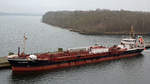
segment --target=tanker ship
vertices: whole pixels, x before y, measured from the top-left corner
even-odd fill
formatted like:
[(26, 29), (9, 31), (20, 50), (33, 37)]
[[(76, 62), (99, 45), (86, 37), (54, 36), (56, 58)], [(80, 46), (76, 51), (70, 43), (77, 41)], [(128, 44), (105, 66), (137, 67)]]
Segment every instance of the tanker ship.
[(113, 47), (106, 47), (99, 45), (95, 45), (87, 47), (73, 48), (68, 49), (63, 51), (63, 50), (60, 49), (58, 52), (36, 53), (38, 54), (25, 54), (23, 50), (22, 54), (18, 48), (18, 55), (8, 56), (8, 60), (11, 65), (12, 69), (12, 71), (18, 71), (16, 72), (22, 71), (20, 72), (27, 71), (35, 71), (50, 70), (55, 69), (68, 67), (75, 66), (77, 66), (92, 63), (97, 63), (103, 61), (121, 59), (119, 58), (123, 58), (137, 56), (145, 49), (145, 43), (142, 36), (138, 36), (135, 38), (126, 38), (121, 40), (120, 44), (112, 46)]

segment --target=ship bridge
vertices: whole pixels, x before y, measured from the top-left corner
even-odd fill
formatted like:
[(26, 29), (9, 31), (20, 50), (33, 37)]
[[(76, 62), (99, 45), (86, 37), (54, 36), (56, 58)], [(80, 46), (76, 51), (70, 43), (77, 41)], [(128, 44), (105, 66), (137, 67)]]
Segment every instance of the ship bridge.
[(133, 38), (129, 39), (122, 39), (121, 42), (123, 44), (135, 44), (136, 43), (136, 39), (131, 39)]

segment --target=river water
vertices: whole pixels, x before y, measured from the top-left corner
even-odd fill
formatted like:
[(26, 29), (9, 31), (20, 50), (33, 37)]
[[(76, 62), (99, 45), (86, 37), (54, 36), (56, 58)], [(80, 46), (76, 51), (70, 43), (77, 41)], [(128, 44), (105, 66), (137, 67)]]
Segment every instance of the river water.
[[(90, 64), (81, 66), (67, 68), (63, 69), (48, 71), (41, 72), (25, 73), (14, 73), (9, 69), (1, 69), (0, 72), (0, 84), (149, 84), (150, 80), (149, 81), (150, 75), (150, 50), (145, 50), (142, 54), (142, 55), (136, 57), (118, 60), (112, 61), (103, 62), (94, 64)], [(56, 51), (58, 47), (59, 48), (63, 48), (65, 49), (75, 47), (83, 47), (98, 44), (106, 46), (111, 46), (115, 44), (118, 44), (121, 39), (128, 36), (122, 35), (82, 35), (75, 32), (71, 32), (67, 30), (61, 28), (48, 25), (41, 22), (42, 17), (40, 16), (0, 16), (0, 40), (1, 38), (0, 45), (1, 49), (0, 50), (0, 57), (9, 55), (8, 54), (8, 52), (12, 52), (17, 53), (17, 48), (19, 45), (22, 49), (23, 43), (23, 35), (25, 32), (27, 37), (26, 46), (26, 53), (37, 53), (41, 52)], [(146, 41), (150, 41), (150, 36), (144, 36), (144, 40)]]

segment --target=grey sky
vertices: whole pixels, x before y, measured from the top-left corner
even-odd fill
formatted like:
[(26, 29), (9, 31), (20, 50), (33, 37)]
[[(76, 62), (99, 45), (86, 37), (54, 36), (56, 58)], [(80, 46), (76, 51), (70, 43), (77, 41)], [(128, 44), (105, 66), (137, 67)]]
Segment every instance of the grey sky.
[(48, 11), (63, 10), (90, 10), (98, 8), (103, 9), (119, 10), (120, 9), (130, 10), (141, 11), (150, 11), (150, 0), (0, 0), (0, 11), (4, 12), (8, 12), (27, 13), (44, 13)]

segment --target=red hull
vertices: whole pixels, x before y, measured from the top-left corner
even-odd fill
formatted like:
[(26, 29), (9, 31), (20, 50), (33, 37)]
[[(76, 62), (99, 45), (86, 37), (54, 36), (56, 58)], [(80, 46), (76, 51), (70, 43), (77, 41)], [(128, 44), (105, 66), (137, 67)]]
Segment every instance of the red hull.
[(68, 67), (75, 66), (84, 65), (82, 64), (96, 63), (103, 61), (112, 60), (114, 60), (122, 58), (130, 57), (139, 55), (141, 53), (132, 53), (134, 54), (125, 55), (117, 57), (112, 57), (104, 58), (93, 60), (82, 61), (76, 62), (67, 63), (59, 64), (45, 66), (35, 67), (13, 67), (12, 65), (12, 70), (14, 71), (18, 71), (16, 72), (21, 71), (19, 72), (24, 71), (37, 71), (50, 70), (55, 69)]

